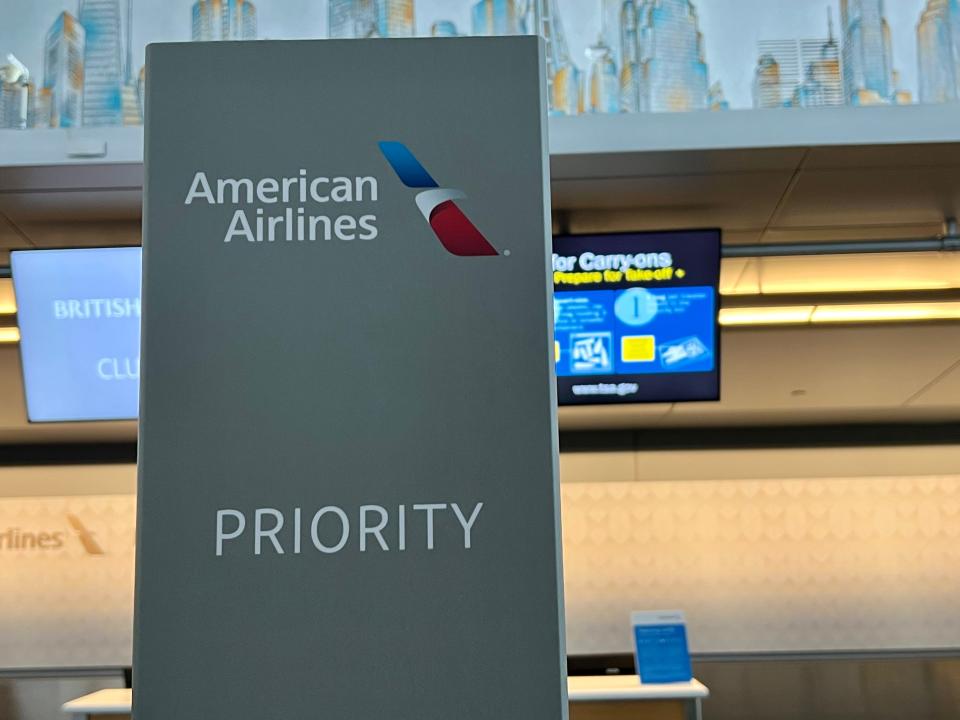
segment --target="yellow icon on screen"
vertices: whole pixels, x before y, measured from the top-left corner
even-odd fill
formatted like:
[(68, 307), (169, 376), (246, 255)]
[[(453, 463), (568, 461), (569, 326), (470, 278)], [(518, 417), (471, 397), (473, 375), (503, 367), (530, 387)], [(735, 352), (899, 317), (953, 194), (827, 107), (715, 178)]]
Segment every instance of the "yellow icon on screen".
[(555, 347), (554, 345), (555, 355), (555, 363), (558, 363), (560, 361), (561, 349), (560, 343), (557, 341), (555, 341)]
[(621, 340), (621, 358), (623, 362), (652, 362), (655, 360), (656, 352), (655, 336), (649, 335), (642, 336), (624, 336)]

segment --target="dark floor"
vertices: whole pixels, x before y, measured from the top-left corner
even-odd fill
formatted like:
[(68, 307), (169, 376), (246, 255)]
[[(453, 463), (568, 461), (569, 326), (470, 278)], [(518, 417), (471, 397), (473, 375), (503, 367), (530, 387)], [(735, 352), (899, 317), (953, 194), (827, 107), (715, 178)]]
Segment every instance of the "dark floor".
[(903, 657), (887, 659), (842, 659), (723, 661), (704, 661), (695, 663), (695, 675), (711, 689), (711, 698), (704, 703), (704, 720), (960, 720), (960, 657), (914, 658)]
[(100, 689), (126, 686), (122, 669), (100, 671), (66, 671), (62, 673), (30, 673), (24, 672), (0, 673), (0, 720), (69, 720), (61, 710), (61, 705), (65, 702)]

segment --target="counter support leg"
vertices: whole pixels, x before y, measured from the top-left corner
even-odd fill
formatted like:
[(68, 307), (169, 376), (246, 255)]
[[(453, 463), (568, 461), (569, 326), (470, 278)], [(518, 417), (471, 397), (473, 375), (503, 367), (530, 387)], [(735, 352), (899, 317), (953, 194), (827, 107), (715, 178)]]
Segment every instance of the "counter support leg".
[(685, 703), (686, 709), (686, 713), (685, 713), (687, 720), (702, 720), (702, 708), (701, 699), (697, 698)]

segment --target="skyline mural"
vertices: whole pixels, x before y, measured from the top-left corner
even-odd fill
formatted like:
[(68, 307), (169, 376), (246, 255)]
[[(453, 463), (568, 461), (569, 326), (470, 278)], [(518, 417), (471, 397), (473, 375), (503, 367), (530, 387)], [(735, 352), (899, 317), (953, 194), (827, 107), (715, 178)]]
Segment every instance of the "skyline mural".
[(255, 0), (36, 0), (26, 5), (16, 0), (0, 0), (7, 21), (0, 29), (0, 65), (8, 52), (16, 58), (0, 85), (0, 128), (31, 128), (132, 125), (141, 124), (144, 87), (143, 56), (146, 43), (173, 39), (201, 41), (325, 37), (352, 38), (520, 34), (538, 32), (545, 37), (552, 114), (651, 112), (952, 102), (960, 99), (960, 0), (810, 0), (800, 3), (789, 0)]

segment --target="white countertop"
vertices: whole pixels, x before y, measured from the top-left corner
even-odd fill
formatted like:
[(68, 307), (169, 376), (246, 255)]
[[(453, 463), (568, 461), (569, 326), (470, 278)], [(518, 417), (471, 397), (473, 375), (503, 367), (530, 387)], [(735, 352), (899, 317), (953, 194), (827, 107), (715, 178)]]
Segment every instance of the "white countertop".
[(127, 714), (131, 713), (132, 693), (131, 689), (104, 689), (68, 702), (62, 705), (62, 711), (66, 713), (83, 714)]
[(661, 700), (705, 698), (709, 696), (708, 688), (695, 679), (688, 682), (661, 684), (642, 684), (637, 675), (609, 675), (607, 676), (573, 676), (568, 679), (568, 693), (570, 701), (584, 702)]
[[(709, 694), (708, 688), (697, 680), (681, 683), (659, 684), (641, 684), (637, 675), (610, 675), (606, 676), (576, 676), (568, 678), (568, 694), (571, 701), (583, 702), (665, 700), (675, 699), (680, 700), (706, 698)], [(131, 689), (104, 689), (65, 703), (61, 708), (65, 713), (84, 714), (127, 714), (131, 712), (132, 693)]]

